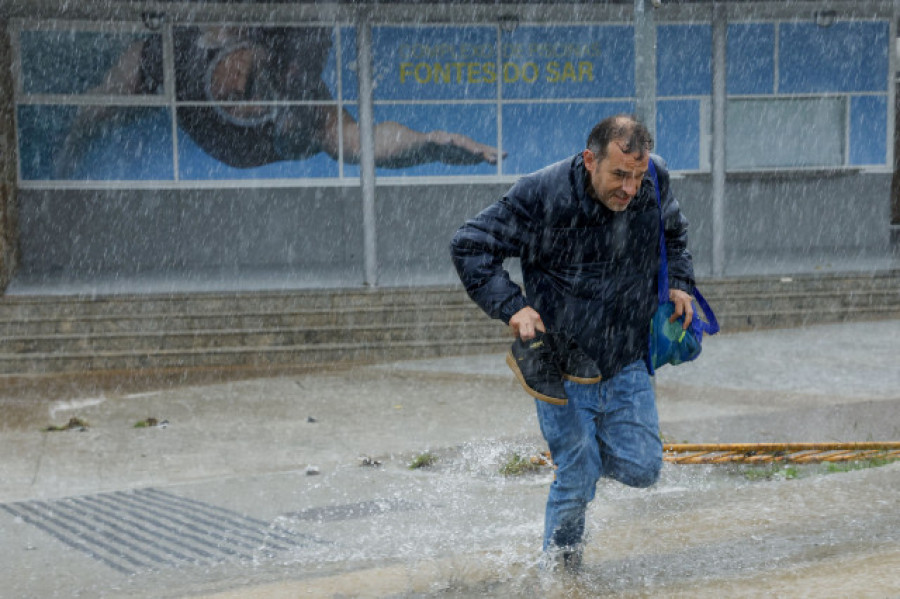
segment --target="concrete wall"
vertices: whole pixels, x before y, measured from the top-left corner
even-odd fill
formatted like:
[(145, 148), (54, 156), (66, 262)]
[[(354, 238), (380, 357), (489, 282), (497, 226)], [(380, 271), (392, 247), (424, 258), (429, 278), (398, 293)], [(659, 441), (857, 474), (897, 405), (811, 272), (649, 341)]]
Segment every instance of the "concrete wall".
[[(21, 220), (22, 258), (18, 278), (29, 284), (51, 279), (70, 281), (130, 277), (138, 275), (189, 279), (206, 276), (233, 277), (238, 287), (242, 277), (257, 273), (288, 277), (298, 286), (361, 286), (363, 277), (361, 193), (358, 188), (160, 191), (156, 190), (99, 191), (21, 190)], [(448, 243), (457, 226), (501, 195), (507, 186), (437, 186), (378, 188), (376, 222), (380, 284), (395, 286), (454, 283), (455, 275), (448, 256)]]
[(378, 239), (379, 282), (384, 285), (399, 286), (410, 284), (441, 284), (459, 282), (449, 258), (449, 242), (458, 227), (485, 207), (500, 198), (507, 189), (508, 185), (438, 185), (434, 186), (389, 187), (377, 189), (377, 210), (376, 227)]
[[(363, 275), (361, 199), (358, 188), (301, 189), (160, 191), (156, 190), (96, 191), (22, 190), (20, 219), (22, 258), (19, 276), (26, 278), (56, 277), (66, 280), (143, 275), (186, 277), (209, 275), (234, 278), (236, 287), (248, 273), (269, 273), (274, 277), (291, 277), (298, 285), (361, 286)], [(889, 246), (890, 174), (802, 173), (746, 177), (732, 174), (727, 181), (726, 224), (727, 268), (764, 267), (767, 260), (789, 260), (813, 256), (839, 256), (886, 251)], [(460, 223), (501, 196), (507, 185), (378, 186), (376, 220), (379, 284), (390, 286), (442, 284), (456, 281), (448, 256), (448, 241)], [(709, 175), (674, 179), (673, 188), (691, 222), (691, 247), (699, 276), (707, 276), (711, 270), (711, 183)]]
[[(729, 174), (726, 181), (725, 224), (726, 274), (769, 271), (773, 261), (782, 261), (786, 265), (782, 270), (790, 271), (790, 263), (803, 264), (812, 259), (839, 261), (845, 258), (886, 254), (890, 244), (890, 195), (891, 175), (887, 173), (874, 174), (839, 172), (803, 173), (781, 173)], [(711, 273), (712, 231), (711, 176), (697, 175), (673, 181), (673, 188), (690, 222), (690, 245), (698, 275), (707, 276)]]
[(306, 278), (311, 286), (321, 277), (330, 277), (329, 285), (358, 285), (362, 280), (362, 232), (358, 190), (337, 188), (303, 189), (272, 189), (261, 192), (242, 189), (171, 191), (150, 190), (96, 191), (22, 190), (20, 223), (22, 258), (18, 275), (26, 280), (53, 277), (69, 280), (124, 277), (138, 275), (188, 277), (195, 276), (232, 277), (239, 286), (242, 275), (251, 272)]

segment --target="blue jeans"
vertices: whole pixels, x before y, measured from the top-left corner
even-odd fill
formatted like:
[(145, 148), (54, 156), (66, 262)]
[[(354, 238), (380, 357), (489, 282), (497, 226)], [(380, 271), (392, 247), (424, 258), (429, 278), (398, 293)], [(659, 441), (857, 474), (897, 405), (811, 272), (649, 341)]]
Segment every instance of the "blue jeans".
[(662, 464), (662, 449), (654, 391), (645, 363), (641, 360), (630, 364), (612, 378), (593, 385), (585, 385), (564, 381), (569, 400), (567, 405), (559, 406), (536, 400), (539, 425), (558, 470), (547, 499), (543, 548), (574, 548), (582, 541), (587, 504), (594, 498), (596, 484), (602, 475), (633, 487), (648, 487), (657, 481)]

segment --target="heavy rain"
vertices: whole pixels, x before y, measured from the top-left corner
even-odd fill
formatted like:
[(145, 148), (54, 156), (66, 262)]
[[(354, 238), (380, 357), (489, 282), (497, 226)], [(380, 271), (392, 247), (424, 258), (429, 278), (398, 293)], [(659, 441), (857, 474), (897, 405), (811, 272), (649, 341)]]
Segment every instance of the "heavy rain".
[[(606, 2), (369, 2), (0, 0), (0, 169), (0, 597), (272, 598), (665, 597), (900, 597), (900, 367), (900, 186), (896, 172), (897, 2), (613, 0)], [(699, 355), (678, 354), (699, 330), (676, 320), (665, 342), (650, 334), (650, 319), (667, 302), (709, 324)], [(590, 423), (565, 429), (564, 410)]]

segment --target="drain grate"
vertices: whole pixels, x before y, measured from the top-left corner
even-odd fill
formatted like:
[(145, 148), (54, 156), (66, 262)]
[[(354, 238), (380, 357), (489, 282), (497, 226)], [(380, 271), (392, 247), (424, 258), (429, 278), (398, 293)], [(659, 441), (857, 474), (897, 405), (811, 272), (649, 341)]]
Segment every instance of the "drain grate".
[(293, 548), (321, 542), (315, 539), (221, 507), (151, 488), (126, 492), (117, 492), (68, 498), (47, 502), (34, 500), (0, 505), (3, 510), (47, 533), (59, 541), (124, 574), (131, 574), (189, 563), (206, 564), (219, 563), (230, 559), (253, 560), (270, 557)]

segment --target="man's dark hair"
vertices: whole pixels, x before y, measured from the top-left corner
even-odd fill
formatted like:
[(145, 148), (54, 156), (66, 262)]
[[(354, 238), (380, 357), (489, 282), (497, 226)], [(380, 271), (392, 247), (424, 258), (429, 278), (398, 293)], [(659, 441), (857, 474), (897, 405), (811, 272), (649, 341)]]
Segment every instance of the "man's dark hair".
[(595, 154), (598, 160), (602, 160), (606, 157), (608, 144), (613, 141), (622, 141), (621, 149), (624, 153), (629, 154), (638, 151), (640, 157), (653, 149), (653, 139), (649, 131), (634, 115), (624, 114), (618, 114), (604, 119), (593, 128), (588, 137), (586, 147)]

